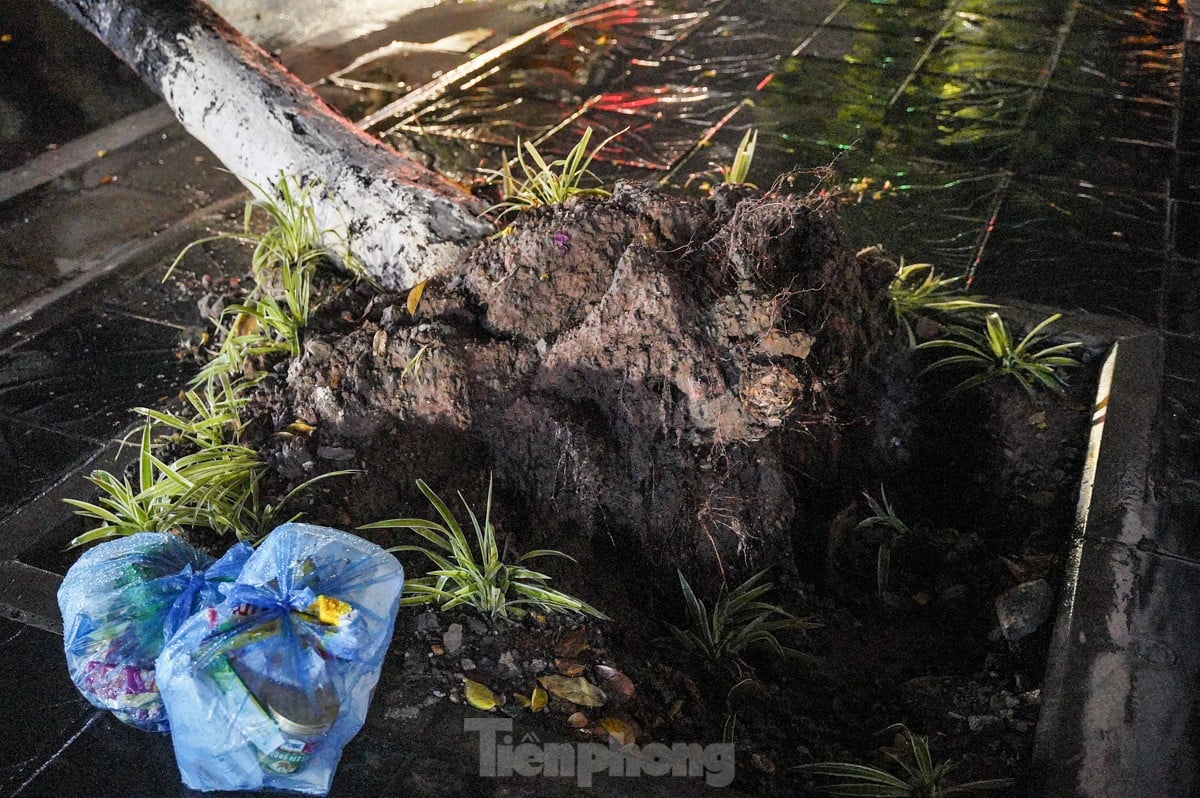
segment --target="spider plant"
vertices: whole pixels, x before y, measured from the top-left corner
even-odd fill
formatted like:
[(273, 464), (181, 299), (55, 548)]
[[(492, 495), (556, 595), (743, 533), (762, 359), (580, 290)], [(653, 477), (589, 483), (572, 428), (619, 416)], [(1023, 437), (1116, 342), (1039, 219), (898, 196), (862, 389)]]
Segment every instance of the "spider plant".
[(982, 301), (979, 297), (954, 293), (961, 276), (949, 278), (939, 275), (933, 265), (928, 263), (905, 264), (902, 258), (900, 265), (888, 288), (892, 308), (898, 323), (905, 329), (911, 346), (917, 345), (911, 319), (915, 316), (928, 312), (957, 313), (970, 310), (1000, 308), (1001, 306)]
[(1016, 343), (1004, 320), (993, 311), (985, 316), (985, 332), (980, 332), (961, 326), (952, 327), (948, 332), (955, 337), (932, 340), (918, 345), (916, 349), (950, 349), (962, 353), (947, 356), (935, 361), (926, 368), (923, 373), (954, 367), (968, 368), (977, 372), (954, 386), (949, 393), (955, 394), (994, 379), (1013, 378), (1032, 399), (1036, 397), (1035, 388), (1042, 387), (1060, 394), (1064, 392), (1065, 378), (1061, 371), (1079, 365), (1078, 361), (1065, 353), (1083, 345), (1077, 341), (1053, 345), (1043, 345), (1048, 337), (1043, 331), (1062, 317), (1058, 312), (1042, 320)]
[(543, 549), (530, 551), (510, 563), (505, 562), (490, 515), (492, 504), (492, 485), (490, 480), (483, 524), (459, 492), (459, 496), (470, 518), (474, 533), (474, 547), (443, 500), (421, 479), (416, 484), (438, 513), (441, 522), (414, 518), (392, 519), (365, 525), (362, 529), (393, 528), (410, 529), (431, 545), (400, 545), (389, 550), (421, 553), (436, 567), (424, 576), (407, 579), (405, 585), (406, 596), (401, 603), (408, 605), (437, 604), (444, 610), (460, 606), (471, 607), (492, 621), (523, 617), (531, 609), (547, 614), (576, 613), (606, 618), (604, 614), (583, 601), (548, 587), (549, 576), (521, 565), (536, 558), (551, 556), (574, 560), (561, 552)]
[[(98, 522), (97, 526), (70, 542), (72, 546), (143, 531), (171, 532), (189, 528), (208, 528), (220, 534), (232, 534), (242, 540), (255, 541), (276, 525), (280, 511), (292, 499), (317, 481), (354, 472), (337, 470), (306, 480), (273, 504), (263, 500), (261, 485), (267, 466), (255, 450), (235, 442), (243, 427), (238, 412), (245, 400), (239, 392), (244, 383), (233, 383), (227, 376), (220, 379), (220, 394), (210, 388), (184, 394), (194, 414), (189, 417), (147, 408), (134, 409), (147, 418), (139, 441), (135, 483), (99, 469), (86, 478), (100, 491), (96, 502), (64, 499), (80, 515)], [(187, 452), (168, 463), (156, 455), (153, 432), (155, 423), (171, 431), (171, 439)]]
[(882, 528), (885, 532), (885, 538), (880, 544), (877, 556), (877, 589), (880, 596), (889, 595), (890, 565), (893, 550), (906, 538), (912, 534), (912, 530), (895, 512), (881, 484), (880, 496), (878, 500), (865, 491), (863, 494), (873, 515), (868, 517), (857, 524), (855, 529)]
[(499, 210), (499, 219), (509, 214), (547, 205), (559, 204), (574, 196), (589, 196), (608, 197), (610, 192), (599, 186), (585, 187), (581, 184), (588, 178), (599, 182), (590, 169), (591, 163), (602, 149), (624, 131), (611, 135), (589, 152), (592, 130), (590, 126), (564, 158), (547, 162), (532, 142), (518, 142), (516, 161), (520, 171), (520, 179), (514, 177), (509, 160), (505, 160), (500, 170), (486, 170), (493, 179), (499, 179), (503, 201), (487, 209), (488, 213)]
[(906, 757), (890, 751), (884, 753), (900, 768), (901, 776), (875, 767), (851, 763), (827, 762), (798, 766), (797, 770), (841, 780), (816, 788), (827, 794), (845, 796), (871, 796), (875, 798), (943, 798), (977, 792), (1012, 788), (1013, 779), (991, 779), (952, 785), (947, 782), (947, 776), (957, 767), (957, 763), (949, 761), (934, 765), (927, 737), (914, 734), (904, 724), (895, 724), (884, 731), (902, 733), (907, 739), (909, 750)]
[[(241, 232), (221, 232), (192, 242), (180, 252), (167, 270), (165, 281), (192, 248), (213, 241), (231, 239), (254, 245), (251, 268), (254, 280), (261, 287), (269, 284), (273, 270), (284, 264), (298, 270), (324, 263), (337, 263), (358, 279), (367, 279), (364, 268), (335, 230), (319, 226), (312, 197), (321, 184), (312, 181), (304, 182), (280, 172), (272, 192), (253, 182), (249, 183), (258, 196), (246, 202)], [(266, 213), (269, 223), (265, 232), (260, 233), (253, 231), (252, 220), (256, 208)], [(336, 250), (325, 244), (329, 240), (339, 241), (340, 247)]]
[(685, 652), (715, 664), (735, 658), (751, 646), (762, 644), (779, 655), (799, 655), (798, 651), (783, 646), (776, 636), (777, 632), (806, 630), (817, 626), (809, 620), (798, 618), (778, 606), (759, 600), (774, 589), (773, 583), (758, 583), (767, 574), (765, 570), (752, 576), (731, 591), (723, 590), (711, 608), (698, 598), (680, 570), (678, 575), (690, 623), (688, 630), (668, 625), (673, 641)]
[(312, 268), (281, 263), (279, 269), (283, 298), (282, 303), (271, 294), (252, 295), (246, 302), (228, 305), (221, 316), (232, 320), (220, 333), (221, 343), (211, 360), (205, 364), (193, 379), (191, 384), (211, 387), (223, 375), (244, 373), (247, 362), (281, 355), (295, 357), (300, 351), (302, 330), (307, 323), (311, 314)]
[(737, 147), (731, 166), (720, 168), (723, 178), (723, 182), (728, 185), (745, 185), (753, 187), (753, 184), (748, 183), (747, 179), (754, 156), (758, 134), (757, 129), (748, 129)]

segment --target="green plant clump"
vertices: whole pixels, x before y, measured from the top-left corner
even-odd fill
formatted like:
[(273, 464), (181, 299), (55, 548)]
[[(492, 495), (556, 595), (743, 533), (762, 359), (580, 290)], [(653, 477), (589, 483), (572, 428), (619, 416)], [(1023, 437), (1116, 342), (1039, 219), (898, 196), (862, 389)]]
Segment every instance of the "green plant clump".
[(482, 525), (460, 492), (459, 497), (468, 513), (474, 530), (474, 547), (449, 508), (423, 480), (417, 480), (417, 486), (438, 512), (441, 522), (412, 518), (387, 520), (365, 525), (360, 529), (395, 528), (410, 529), (433, 546), (405, 545), (394, 547), (390, 551), (409, 551), (424, 555), (436, 567), (424, 576), (406, 579), (404, 605), (436, 604), (444, 611), (461, 605), (471, 607), (491, 620), (520, 618), (532, 610), (548, 614), (575, 613), (607, 618), (604, 614), (587, 603), (548, 586), (551, 577), (520, 564), (540, 557), (553, 556), (575, 561), (563, 552), (541, 549), (528, 552), (512, 563), (505, 562), (490, 515), (492, 504), (492, 488), (490, 479), (486, 508)]
[(876, 499), (868, 493), (863, 494), (873, 514), (857, 524), (856, 529), (880, 528), (885, 531), (886, 536), (879, 546), (877, 557), (877, 589), (880, 596), (889, 596), (890, 567), (893, 550), (912, 534), (912, 530), (895, 512), (882, 485), (880, 491), (880, 499)]
[[(591, 163), (602, 149), (624, 131), (619, 132), (607, 138), (589, 152), (588, 147), (592, 134), (590, 126), (564, 158), (547, 162), (532, 143), (527, 141), (518, 145), (516, 161), (521, 173), (521, 180), (513, 176), (509, 161), (505, 160), (501, 169), (486, 171), (494, 179), (499, 179), (503, 201), (487, 209), (488, 214), (498, 210), (500, 219), (509, 214), (547, 205), (559, 204), (574, 196), (608, 197), (610, 192), (599, 186), (586, 187), (581, 184), (587, 177), (599, 182), (590, 169)], [(532, 165), (524, 159), (527, 153)]]
[(903, 757), (890, 751), (885, 754), (901, 768), (902, 775), (898, 776), (884, 770), (870, 766), (844, 762), (826, 762), (800, 766), (796, 770), (842, 780), (817, 787), (821, 792), (841, 796), (869, 796), (875, 798), (945, 798), (977, 792), (1012, 788), (1013, 779), (996, 779), (975, 781), (957, 785), (947, 784), (947, 777), (958, 765), (950, 761), (934, 765), (927, 737), (913, 734), (904, 724), (895, 724), (884, 731), (902, 733), (907, 739), (910, 757)]
[(995, 311), (986, 315), (984, 333), (960, 326), (953, 327), (948, 331), (953, 337), (928, 341), (918, 345), (916, 349), (951, 349), (961, 353), (940, 358), (928, 366), (923, 373), (954, 367), (973, 370), (977, 372), (953, 386), (951, 395), (996, 379), (1013, 378), (1032, 399), (1036, 397), (1035, 388), (1042, 387), (1062, 395), (1067, 381), (1061, 370), (1078, 366), (1079, 362), (1065, 353), (1083, 345), (1078, 341), (1042, 346), (1048, 336), (1041, 331), (1061, 318), (1062, 314), (1056, 313), (1037, 324), (1017, 343), (1003, 320)]
[(1001, 308), (1001, 306), (985, 302), (976, 296), (956, 294), (957, 284), (962, 278), (958, 277), (947, 278), (939, 275), (933, 265), (928, 263), (905, 264), (902, 258), (900, 265), (888, 288), (891, 305), (896, 319), (906, 332), (911, 346), (917, 345), (911, 319), (932, 312), (955, 314), (970, 310)]
[(778, 606), (759, 600), (774, 589), (773, 583), (759, 583), (767, 571), (762, 571), (752, 576), (731, 591), (723, 591), (710, 608), (698, 598), (682, 573), (677, 573), (691, 624), (687, 630), (668, 625), (673, 640), (684, 652), (715, 664), (725, 662), (736, 657), (754, 645), (763, 645), (780, 655), (799, 655), (798, 651), (783, 646), (775, 635), (779, 632), (807, 630), (818, 626), (810, 620), (798, 618)]
[(729, 167), (721, 169), (724, 184), (731, 185), (745, 185), (753, 187), (747, 180), (757, 144), (758, 133), (757, 129), (748, 129), (737, 147), (732, 163)]
[[(98, 522), (97, 526), (72, 540), (71, 547), (145, 531), (174, 532), (190, 528), (208, 528), (220, 534), (233, 534), (240, 540), (255, 541), (276, 525), (280, 509), (303, 490), (325, 478), (352, 473), (348, 471), (329, 472), (303, 482), (274, 504), (264, 502), (260, 486), (267, 466), (255, 450), (235, 442), (243, 427), (237, 412), (244, 402), (237, 385), (223, 378), (221, 393), (190, 391), (184, 397), (195, 413), (189, 417), (141, 407), (134, 410), (149, 419), (140, 434), (135, 482), (103, 470), (95, 470), (86, 478), (100, 490), (97, 502), (63, 499), (80, 515)], [(156, 456), (153, 431), (155, 423), (172, 430), (170, 444), (185, 453), (169, 463)]]

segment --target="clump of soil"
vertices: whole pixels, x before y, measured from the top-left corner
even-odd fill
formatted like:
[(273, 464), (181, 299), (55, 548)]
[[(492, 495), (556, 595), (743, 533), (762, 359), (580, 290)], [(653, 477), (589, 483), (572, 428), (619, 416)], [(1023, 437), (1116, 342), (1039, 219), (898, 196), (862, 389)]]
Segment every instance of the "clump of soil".
[(411, 486), (419, 476), (440, 492), (475, 488), (493, 472), (516, 545), (560, 548), (586, 564), (615, 557), (649, 560), (709, 585), (792, 559), (794, 531), (827, 513), (827, 493), (841, 482), (847, 431), (870, 420), (885, 353), (895, 346), (885, 289), (894, 267), (879, 259), (859, 259), (821, 209), (798, 197), (764, 195), (693, 203), (622, 183), (606, 202), (580, 201), (528, 213), (502, 238), (477, 247), (454, 285), (431, 285), (414, 320), (400, 297), (346, 295), (317, 321), (303, 352), (269, 395), (271, 432), (299, 419), (317, 427), (311, 438), (277, 439), (267, 446), (283, 477), (299, 479), (315, 467), (357, 465), (365, 472), (344, 493), (340, 522), (350, 525), (411, 512), (425, 504)]
[[(259, 384), (251, 427), (280, 487), (335, 468), (362, 469), (350, 482), (323, 483), (309, 495), (311, 520), (347, 528), (385, 518), (434, 516), (413, 483), (423, 478), (449, 502), (457, 489), (481, 511), (490, 473), (497, 487), (493, 518), (514, 554), (533, 548), (559, 548), (579, 561), (552, 565), (555, 585), (606, 611), (615, 621), (588, 627), (589, 654), (579, 659), (589, 679), (616, 668), (637, 689), (618, 710), (639, 741), (736, 741), (740, 790), (794, 794), (810, 784), (789, 765), (828, 759), (882, 763), (878, 730), (900, 721), (932, 739), (939, 756), (962, 759), (961, 779), (1014, 775), (1031, 748), (1049, 622), (1018, 641), (1000, 633), (994, 601), (1013, 585), (1044, 579), (1052, 586), (1071, 522), (1091, 394), (1090, 378), (1076, 374), (1065, 401), (1034, 402), (1010, 386), (944, 400), (945, 383), (913, 380), (916, 367), (891, 317), (886, 288), (896, 266), (873, 251), (855, 252), (825, 208), (806, 198), (723, 189), (706, 201), (685, 201), (621, 183), (607, 201), (578, 201), (523, 214), (506, 234), (473, 250), (458, 280), (428, 287), (414, 318), (402, 297), (356, 287), (328, 300), (307, 332), (303, 355)], [(402, 615), (372, 727), (417, 749), (394, 764), (408, 793), (433, 795), (465, 782), (431, 749), (450, 744), (467, 772), (475, 754), (461, 734), (463, 675), (504, 693), (526, 691), (538, 674), (564, 672), (549, 652), (573, 627), (553, 622), (471, 631), (471, 619)], [(685, 624), (676, 568), (706, 597), (769, 565), (777, 590), (769, 599), (823, 627), (785, 642), (806, 652), (802, 658), (779, 659), (750, 652), (729, 664), (702, 665), (659, 643), (665, 623)], [(861, 494), (881, 486), (914, 532), (896, 544), (883, 596), (876, 566), (881, 532), (856, 526), (868, 512)], [(595, 712), (576, 730), (565, 704), (537, 717), (506, 704), (520, 720), (565, 735), (603, 736)], [(453, 621), (469, 631), (463, 652), (447, 654), (439, 635)], [(409, 541), (400, 532), (363, 532), (384, 546)], [(406, 557), (412, 574), (427, 565)]]

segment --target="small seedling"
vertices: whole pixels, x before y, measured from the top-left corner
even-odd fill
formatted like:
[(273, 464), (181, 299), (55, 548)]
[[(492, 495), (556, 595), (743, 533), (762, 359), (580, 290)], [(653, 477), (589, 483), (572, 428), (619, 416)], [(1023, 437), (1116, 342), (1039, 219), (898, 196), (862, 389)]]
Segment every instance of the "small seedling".
[(511, 564), (505, 562), (490, 515), (492, 504), (492, 487), (490, 479), (486, 506), (482, 525), (460, 492), (459, 497), (468, 513), (475, 533), (473, 546), (448, 507), (422, 479), (415, 483), (436, 510), (442, 522), (413, 518), (387, 520), (365, 525), (361, 529), (395, 528), (410, 529), (433, 546), (401, 545), (389, 550), (415, 552), (423, 555), (436, 567), (424, 576), (406, 579), (404, 605), (437, 604), (443, 610), (467, 605), (493, 621), (523, 617), (531, 609), (547, 614), (575, 613), (607, 618), (604, 614), (583, 601), (548, 587), (551, 577), (520, 564), (534, 559), (549, 556), (573, 559), (559, 551), (540, 549), (527, 552)]
[(951, 388), (952, 395), (995, 379), (1013, 378), (1031, 398), (1036, 398), (1036, 387), (1042, 387), (1059, 394), (1064, 392), (1066, 380), (1061, 370), (1078, 366), (1080, 362), (1066, 353), (1083, 345), (1076, 341), (1042, 347), (1048, 336), (1042, 331), (1062, 317), (1056, 313), (1037, 324), (1017, 344), (1004, 321), (996, 312), (986, 314), (984, 333), (960, 326), (953, 327), (948, 331), (953, 337), (924, 342), (916, 349), (951, 349), (962, 353), (941, 358), (928, 366), (923, 373), (952, 367), (969, 369), (977, 372)]
[(752, 576), (731, 591), (723, 590), (711, 608), (697, 597), (682, 572), (678, 573), (690, 624), (689, 628), (683, 629), (668, 625), (673, 641), (685, 652), (714, 664), (725, 662), (736, 657), (754, 645), (763, 645), (780, 655), (796, 655), (801, 652), (783, 646), (775, 635), (779, 632), (807, 630), (818, 626), (810, 620), (798, 618), (778, 606), (759, 600), (774, 589), (773, 583), (759, 583), (767, 572), (763, 571)]
[(885, 536), (879, 547), (877, 557), (877, 589), (880, 596), (890, 596), (889, 588), (891, 559), (894, 549), (912, 534), (912, 530), (895, 512), (881, 484), (880, 491), (880, 499), (876, 499), (868, 493), (863, 494), (873, 514), (857, 524), (856, 529), (879, 528), (885, 530)]
[(1001, 308), (1001, 306), (985, 302), (976, 296), (955, 294), (961, 276), (949, 278), (939, 275), (933, 265), (928, 263), (906, 264), (902, 261), (888, 288), (892, 308), (897, 321), (905, 330), (911, 346), (917, 345), (912, 323), (914, 317), (932, 312), (955, 314), (970, 310)]
[(589, 127), (565, 157), (548, 163), (531, 142), (518, 143), (516, 162), (521, 174), (520, 180), (513, 176), (509, 160), (505, 161), (501, 169), (486, 171), (494, 179), (499, 179), (503, 198), (501, 202), (489, 208), (487, 212), (499, 211), (499, 219), (509, 214), (547, 205), (559, 204), (574, 196), (608, 197), (610, 192), (599, 186), (587, 187), (582, 185), (585, 179), (598, 180), (590, 170), (591, 163), (603, 148), (624, 131), (619, 132), (607, 138), (589, 152), (588, 148), (593, 130)]
[(757, 129), (748, 129), (737, 147), (732, 163), (729, 167), (721, 169), (724, 185), (744, 185), (754, 187), (746, 181), (754, 157), (758, 135)]
[[(319, 188), (319, 183), (302, 181), (281, 173), (273, 191), (265, 190), (256, 183), (250, 182), (258, 197), (246, 201), (241, 232), (223, 232), (191, 242), (175, 258), (163, 279), (167, 279), (192, 248), (217, 240), (238, 240), (255, 246), (250, 267), (255, 281), (261, 287), (270, 284), (272, 271), (284, 263), (295, 269), (314, 267), (321, 263), (337, 263), (358, 279), (368, 279), (363, 266), (336, 231), (330, 228), (321, 228), (317, 220), (313, 195)], [(251, 228), (255, 209), (262, 209), (271, 223), (265, 232), (257, 233)], [(338, 249), (331, 248), (325, 242), (333, 239), (341, 245)]]
[(975, 781), (957, 785), (948, 784), (947, 777), (958, 765), (950, 760), (934, 765), (927, 737), (914, 734), (904, 724), (895, 724), (884, 731), (901, 733), (906, 737), (909, 750), (896, 753), (889, 751), (884, 752), (901, 770), (900, 776), (872, 766), (840, 762), (825, 762), (799, 766), (796, 770), (841, 780), (816, 788), (826, 794), (842, 796), (870, 796), (874, 798), (947, 798), (951, 796), (1011, 788), (1014, 783), (1012, 779), (996, 779)]

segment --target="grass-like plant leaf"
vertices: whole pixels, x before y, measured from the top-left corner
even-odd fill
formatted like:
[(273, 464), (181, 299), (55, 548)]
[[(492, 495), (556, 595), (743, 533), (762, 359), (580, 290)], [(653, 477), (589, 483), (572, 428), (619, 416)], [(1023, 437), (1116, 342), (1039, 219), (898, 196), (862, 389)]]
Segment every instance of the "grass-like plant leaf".
[(365, 525), (361, 529), (400, 528), (414, 532), (430, 545), (401, 545), (390, 550), (423, 554), (435, 566), (423, 576), (406, 579), (404, 605), (436, 604), (444, 610), (467, 605), (493, 621), (523, 616), (531, 609), (546, 613), (575, 613), (607, 618), (604, 614), (585, 602), (548, 586), (551, 577), (526, 567), (521, 563), (547, 556), (573, 559), (558, 551), (542, 549), (527, 552), (511, 564), (505, 562), (491, 518), (492, 486), (490, 479), (486, 507), (482, 523), (460, 492), (459, 497), (467, 511), (474, 532), (473, 541), (466, 535), (447, 504), (421, 479), (416, 484), (437, 512), (441, 522), (415, 518), (392, 519)]
[(778, 606), (759, 600), (774, 589), (773, 583), (759, 583), (766, 574), (765, 570), (752, 576), (731, 591), (723, 590), (711, 608), (699, 599), (680, 570), (678, 576), (688, 615), (689, 627), (685, 630), (668, 624), (672, 638), (681, 650), (714, 664), (728, 661), (755, 645), (762, 645), (780, 655), (800, 653), (781, 644), (775, 633), (787, 631), (802, 631), (817, 626), (810, 620), (796, 617)]
[(753, 128), (746, 131), (737, 148), (731, 165), (727, 168), (721, 168), (724, 183), (728, 185), (745, 185), (753, 187), (747, 180), (754, 156), (758, 135), (758, 130)]
[(1038, 387), (1060, 394), (1064, 392), (1066, 380), (1061, 370), (1078, 366), (1080, 362), (1066, 353), (1083, 345), (1076, 341), (1052, 345), (1043, 345), (1048, 337), (1043, 331), (1062, 317), (1057, 313), (1042, 320), (1016, 343), (1004, 320), (995, 311), (986, 315), (983, 333), (960, 325), (949, 329), (951, 337), (924, 342), (917, 349), (947, 349), (960, 353), (945, 356), (931, 363), (922, 373), (948, 368), (960, 368), (976, 372), (952, 387), (951, 393), (955, 394), (995, 379), (1013, 378), (1031, 398), (1035, 398)]
[(624, 131), (612, 134), (589, 152), (592, 130), (590, 126), (564, 158), (547, 162), (532, 142), (518, 142), (516, 162), (520, 172), (519, 177), (514, 177), (510, 163), (506, 158), (500, 170), (488, 170), (484, 173), (499, 181), (503, 200), (490, 208), (486, 212), (500, 211), (499, 217), (547, 205), (560, 204), (573, 196), (588, 196), (607, 197), (610, 193), (600, 186), (585, 187), (583, 183), (587, 178), (599, 182), (590, 169), (591, 163), (603, 148)]
[(956, 293), (961, 276), (948, 278), (938, 274), (934, 266), (929, 263), (905, 264), (902, 258), (899, 268), (889, 285), (888, 291), (894, 315), (905, 331), (912, 347), (917, 345), (911, 319), (922, 314), (932, 312), (955, 314), (971, 310), (1000, 308), (1001, 306), (986, 302), (977, 296), (965, 295)]
[(901, 776), (872, 766), (841, 762), (825, 762), (799, 766), (797, 770), (819, 776), (841, 780), (816, 787), (819, 791), (836, 796), (868, 796), (872, 798), (944, 798), (978, 792), (1012, 788), (1013, 779), (999, 779), (981, 780), (955, 785), (947, 783), (947, 776), (957, 767), (955, 762), (934, 763), (926, 736), (913, 734), (904, 724), (895, 724), (884, 731), (891, 733), (899, 732), (905, 736), (908, 745), (902, 756), (889, 751), (886, 755), (900, 768)]

